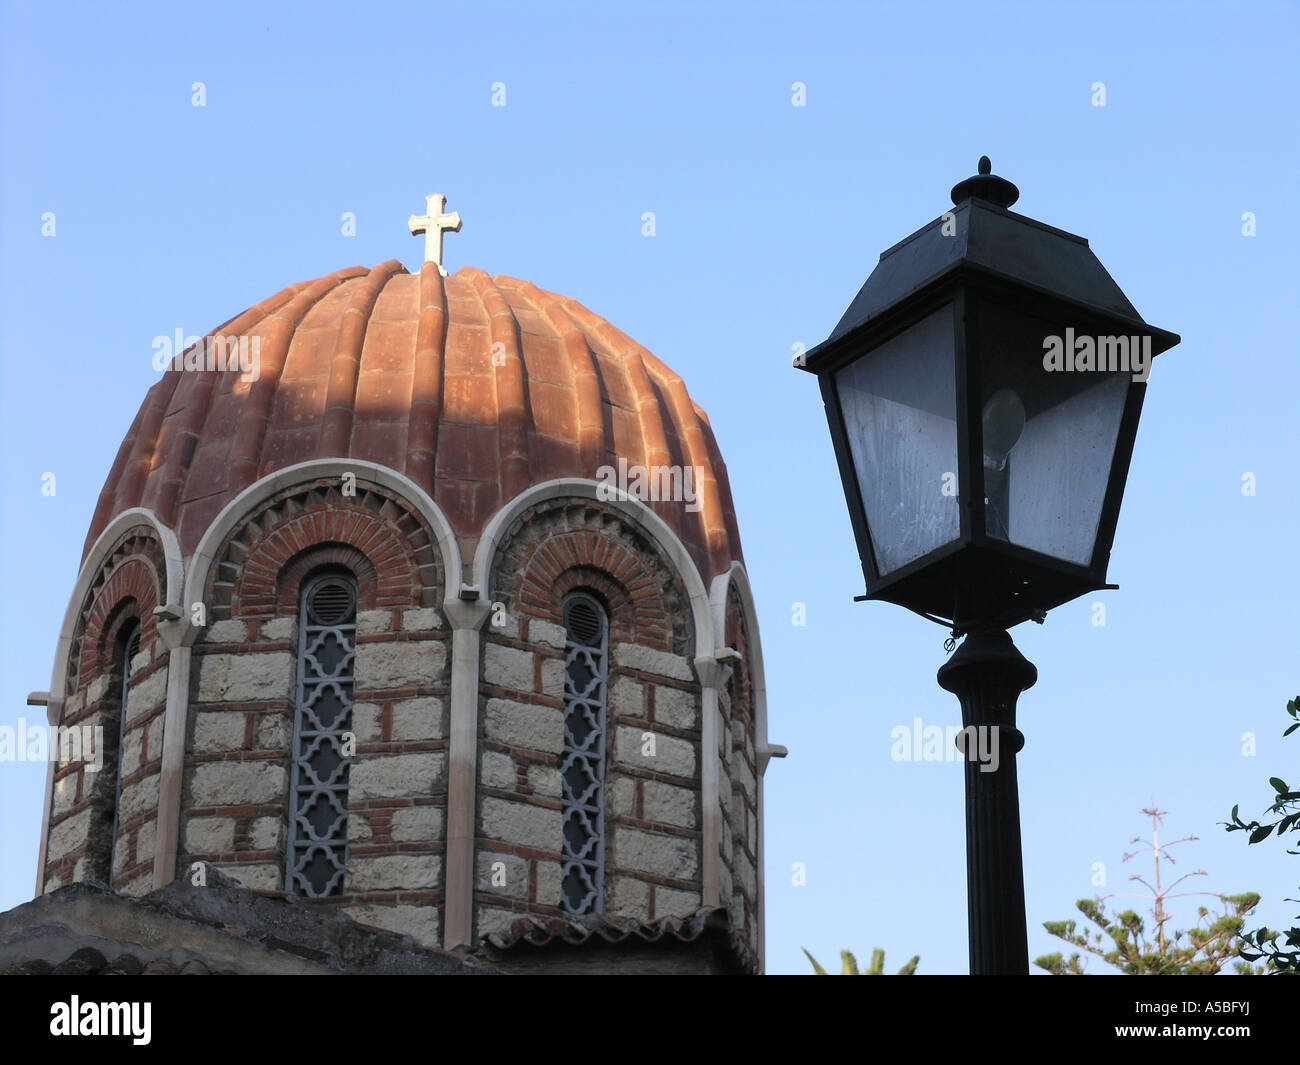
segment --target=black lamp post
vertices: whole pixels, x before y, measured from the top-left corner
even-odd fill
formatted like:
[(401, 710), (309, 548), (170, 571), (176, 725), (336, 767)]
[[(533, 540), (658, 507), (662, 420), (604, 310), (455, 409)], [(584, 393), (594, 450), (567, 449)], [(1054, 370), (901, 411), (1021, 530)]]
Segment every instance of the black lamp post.
[(1036, 681), (1036, 669), (1019, 654), (1006, 630), (1090, 591), (1107, 588), (1106, 571), (1151, 360), (1181, 338), (1145, 323), (1082, 239), (1008, 210), (1020, 193), (981, 157), (978, 174), (952, 188), (953, 209), (886, 251), (830, 337), (795, 362), (818, 376), (867, 585), (865, 597), (899, 604), (950, 627), (964, 643), (939, 671), (939, 684), (959, 697), (968, 742), (985, 729), (998, 729), (997, 769), (976, 763), (974, 749), (966, 757), (967, 849), (971, 973), (1028, 973), (1015, 754), (1024, 743), (1015, 726), (1016, 698)]

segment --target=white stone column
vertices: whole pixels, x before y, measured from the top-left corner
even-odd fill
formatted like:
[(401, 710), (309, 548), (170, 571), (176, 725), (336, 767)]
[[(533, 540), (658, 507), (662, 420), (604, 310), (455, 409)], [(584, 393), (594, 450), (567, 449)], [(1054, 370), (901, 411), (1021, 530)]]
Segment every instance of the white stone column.
[[(48, 762), (38, 859), (37, 879), (34, 897), (38, 898), (44, 893), (47, 846), (52, 808), (52, 795), (57, 761), (51, 757)], [(65, 699), (51, 697), (46, 704), (47, 719), (50, 725), (57, 725), (61, 723)], [(17, 742), (26, 742), (20, 738)]]
[[(471, 944), (473, 921), (472, 899), (474, 862), (478, 710), (480, 671), (481, 627), (489, 615), (491, 603), (474, 597), (445, 601), (444, 611), (452, 627), (450, 698), (450, 734), (444, 879), (444, 948), (449, 949)], [(462, 588), (462, 598), (475, 590)]]
[(719, 746), (722, 728), (719, 694), (730, 674), (730, 667), (725, 664), (728, 648), (713, 655), (697, 657), (694, 664), (702, 686), (701, 725), (701, 762), (702, 868), (702, 905), (712, 907), (726, 904), (720, 899), (720, 868), (721, 798), (719, 794)]
[[(157, 814), (157, 833), (153, 877), (155, 890), (162, 888), (174, 880), (179, 840), (179, 824), (192, 657), (192, 643), (200, 630), (190, 624), (185, 617), (169, 617), (159, 616), (157, 626), (159, 634), (167, 647), (167, 686), (162, 757)], [(172, 614), (180, 614), (176, 608), (166, 608)]]

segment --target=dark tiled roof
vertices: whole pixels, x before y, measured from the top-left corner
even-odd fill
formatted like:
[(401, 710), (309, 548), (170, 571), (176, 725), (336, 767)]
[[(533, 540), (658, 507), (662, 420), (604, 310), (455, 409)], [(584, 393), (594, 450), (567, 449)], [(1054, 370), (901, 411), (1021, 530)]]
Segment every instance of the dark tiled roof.
[(198, 888), (183, 878), (142, 898), (117, 895), (101, 883), (77, 882), (0, 914), (0, 974), (181, 974), (256, 973), (490, 974), (494, 971), (481, 960), (423, 946), (408, 936), (363, 925), (341, 912), (258, 895), (209, 865), (204, 886)]
[(739, 934), (733, 929), (728, 912), (725, 907), (701, 907), (687, 917), (669, 917), (651, 922), (595, 915), (581, 918), (521, 918), (513, 923), (509, 933), (493, 933), (486, 938), (482, 954), (490, 961), (498, 961), (529, 948), (543, 949), (561, 945), (576, 947), (596, 942), (618, 945), (654, 944), (665, 942), (695, 943), (703, 941), (713, 948), (732, 972), (750, 974), (758, 972), (757, 961)]

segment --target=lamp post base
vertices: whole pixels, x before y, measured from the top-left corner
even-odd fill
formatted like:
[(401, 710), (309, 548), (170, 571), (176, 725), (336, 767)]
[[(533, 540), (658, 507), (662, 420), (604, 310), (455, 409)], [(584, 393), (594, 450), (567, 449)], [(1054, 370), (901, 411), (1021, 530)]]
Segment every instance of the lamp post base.
[(1028, 956), (1016, 767), (1015, 756), (1025, 742), (1015, 723), (1017, 697), (1037, 681), (1037, 668), (1020, 654), (1005, 629), (971, 630), (951, 658), (937, 671), (939, 685), (959, 697), (964, 727), (957, 744), (965, 756), (966, 816), (970, 969), (972, 975), (1028, 975)]

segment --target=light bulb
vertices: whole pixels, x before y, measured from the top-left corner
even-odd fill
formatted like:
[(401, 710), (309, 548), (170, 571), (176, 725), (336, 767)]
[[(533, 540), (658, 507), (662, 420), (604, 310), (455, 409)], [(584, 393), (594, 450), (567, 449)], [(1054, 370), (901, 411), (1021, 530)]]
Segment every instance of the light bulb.
[(982, 420), (983, 458), (985, 470), (1001, 471), (1005, 468), (1011, 451), (1019, 440), (1025, 427), (1026, 415), (1024, 405), (1016, 392), (1010, 389), (1001, 389), (992, 395), (983, 408)]

